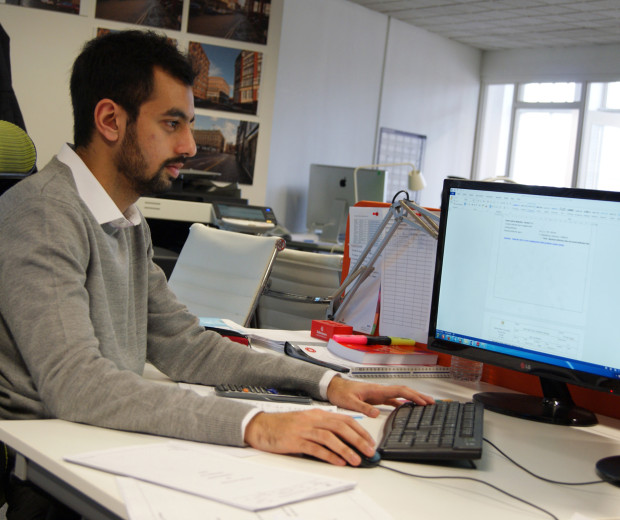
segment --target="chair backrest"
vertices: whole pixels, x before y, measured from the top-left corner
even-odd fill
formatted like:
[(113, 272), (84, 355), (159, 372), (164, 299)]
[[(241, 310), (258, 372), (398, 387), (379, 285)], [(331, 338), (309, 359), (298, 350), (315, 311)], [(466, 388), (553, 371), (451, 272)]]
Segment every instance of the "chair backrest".
[(192, 224), (188, 236), (170, 277), (169, 285), (180, 301), (186, 305), (190, 311), (200, 317), (213, 317), (230, 319), (243, 326), (249, 325), (260, 295), (264, 288), (278, 250), (283, 248), (285, 244), (282, 238), (250, 235), (240, 233), (225, 231), (200, 224)]
[(33, 141), (23, 129), (16, 125), (8, 121), (0, 120), (0, 173), (25, 174), (30, 173), (35, 169), (36, 161), (36, 150)]
[(312, 319), (325, 319), (331, 295), (339, 288), (342, 270), (343, 254), (326, 254), (286, 249), (277, 256), (265, 291), (259, 301), (257, 311), (258, 325), (263, 328), (270, 328), (294, 330), (310, 330)]

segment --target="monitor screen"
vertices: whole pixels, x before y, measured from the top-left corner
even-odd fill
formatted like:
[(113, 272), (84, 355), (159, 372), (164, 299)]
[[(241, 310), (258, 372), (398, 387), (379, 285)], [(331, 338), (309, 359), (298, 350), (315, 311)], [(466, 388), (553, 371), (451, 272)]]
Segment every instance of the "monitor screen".
[(492, 410), (555, 424), (591, 424), (597, 421), (592, 413), (574, 406), (566, 382), (611, 393), (620, 392), (620, 351), (613, 333), (620, 314), (620, 193), (458, 180), (445, 180), (443, 189), (440, 226), (429, 332), (429, 348), (435, 350), (540, 376), (544, 398), (510, 393), (481, 393), (474, 396)]
[(360, 169), (356, 172), (358, 199), (355, 199), (355, 180), (354, 175), (355, 167), (346, 167), (312, 164), (310, 170), (307, 212), (307, 227), (309, 231), (318, 235), (322, 241), (331, 242), (344, 242), (349, 207), (362, 200), (371, 201), (383, 201), (384, 197), (386, 177), (385, 171), (373, 169)]

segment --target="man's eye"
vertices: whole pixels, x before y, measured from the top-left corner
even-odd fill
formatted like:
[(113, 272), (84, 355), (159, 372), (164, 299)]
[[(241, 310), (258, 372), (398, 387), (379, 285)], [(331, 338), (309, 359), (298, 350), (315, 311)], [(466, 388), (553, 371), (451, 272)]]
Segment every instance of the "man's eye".
[(174, 120), (172, 121), (167, 121), (166, 124), (172, 129), (176, 129), (179, 125), (180, 124), (178, 121)]

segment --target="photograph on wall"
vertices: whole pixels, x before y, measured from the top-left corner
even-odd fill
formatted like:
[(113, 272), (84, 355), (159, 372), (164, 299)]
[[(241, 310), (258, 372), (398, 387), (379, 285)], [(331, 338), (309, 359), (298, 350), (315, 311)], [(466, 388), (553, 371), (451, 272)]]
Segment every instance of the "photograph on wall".
[[(270, 12), (271, 0), (190, 0), (188, 25), (187, 29), (189, 33), (261, 44), (266, 44)], [(134, 1), (132, 0), (107, 0), (111, 1)]]
[(262, 53), (257, 52), (223, 47), (219, 46), (190, 42), (189, 47), (189, 53), (198, 72), (193, 88), (195, 107), (256, 115), (257, 111), (262, 60)]
[(79, 15), (80, 9), (80, 0), (7, 0), (4, 2), (0, 2), (9, 5), (49, 10), (71, 14), (75, 14)]
[(194, 130), (197, 151), (196, 155), (186, 161), (184, 168), (208, 172), (213, 174), (211, 178), (218, 181), (249, 185), (253, 185), (254, 169), (259, 128), (259, 124), (255, 122), (241, 121), (224, 118), (217, 118), (209, 116), (197, 115)]
[(183, 0), (97, 0), (95, 16), (97, 18), (140, 25), (165, 29), (180, 30), (181, 26), (181, 17), (183, 4)]

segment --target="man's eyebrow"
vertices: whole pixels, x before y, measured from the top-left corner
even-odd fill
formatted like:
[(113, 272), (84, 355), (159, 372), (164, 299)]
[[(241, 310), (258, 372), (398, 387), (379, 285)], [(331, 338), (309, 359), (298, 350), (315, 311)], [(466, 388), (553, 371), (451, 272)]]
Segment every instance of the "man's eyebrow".
[(195, 118), (195, 116), (189, 117), (183, 110), (174, 108), (165, 112), (164, 115), (179, 118), (189, 122), (190, 123), (194, 122)]

